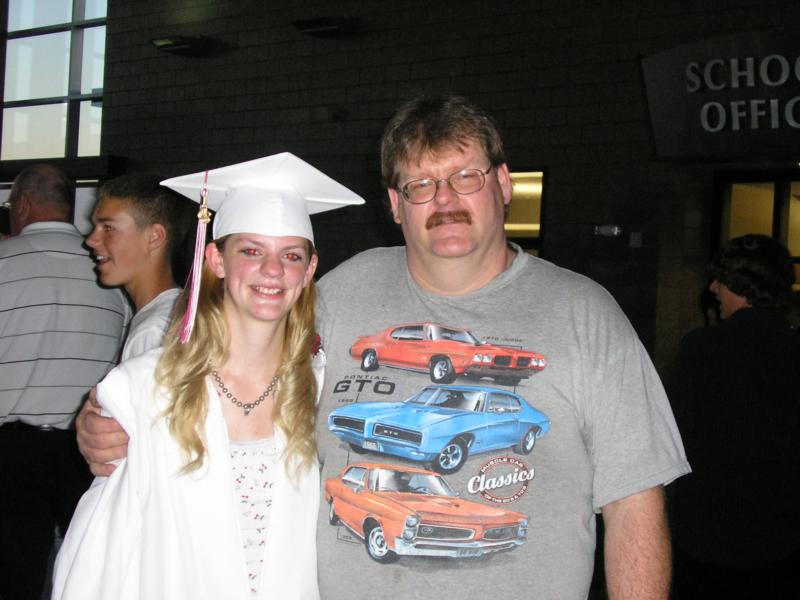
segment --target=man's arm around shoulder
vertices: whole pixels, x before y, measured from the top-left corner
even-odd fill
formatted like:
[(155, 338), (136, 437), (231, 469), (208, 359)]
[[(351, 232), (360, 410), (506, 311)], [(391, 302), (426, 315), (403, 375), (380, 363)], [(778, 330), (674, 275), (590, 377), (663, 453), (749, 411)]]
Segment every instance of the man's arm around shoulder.
[(80, 451), (88, 463), (91, 471), (96, 476), (109, 476), (116, 467), (111, 461), (123, 458), (127, 455), (128, 436), (117, 421), (112, 418), (101, 416), (101, 408), (96, 399), (96, 388), (93, 388), (76, 419), (77, 438)]

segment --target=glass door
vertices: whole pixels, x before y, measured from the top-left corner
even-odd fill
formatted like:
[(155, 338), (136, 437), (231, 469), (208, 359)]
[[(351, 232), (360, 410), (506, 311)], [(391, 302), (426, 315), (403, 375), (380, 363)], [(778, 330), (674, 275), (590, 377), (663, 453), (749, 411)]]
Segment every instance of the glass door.
[(716, 223), (712, 254), (724, 241), (750, 233), (758, 233), (773, 236), (787, 247), (794, 258), (797, 283), (794, 288), (800, 289), (800, 172), (783, 171), (762, 173), (728, 174), (718, 178), (718, 190), (715, 217)]

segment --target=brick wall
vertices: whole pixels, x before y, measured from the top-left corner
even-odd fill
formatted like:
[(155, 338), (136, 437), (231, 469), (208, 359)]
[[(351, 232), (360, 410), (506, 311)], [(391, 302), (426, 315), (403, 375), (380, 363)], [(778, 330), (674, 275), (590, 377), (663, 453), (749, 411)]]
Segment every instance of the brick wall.
[[(542, 168), (546, 171), (543, 256), (595, 278), (612, 291), (662, 368), (667, 364), (681, 335), (700, 320), (695, 306), (708, 254), (713, 166), (671, 163), (655, 160), (639, 58), (677, 45), (717, 35), (800, 22), (798, 2), (716, 0), (712, 3), (664, 0), (499, 2), (492, 0), (386, 1), (238, 0), (109, 0), (103, 153), (127, 156), (132, 167), (174, 175), (287, 150), (296, 153), (364, 195), (369, 204), (315, 219), (323, 271), (367, 247), (400, 243), (401, 237), (385, 214), (378, 174), (378, 142), (383, 126), (400, 100), (423, 90), (461, 92), (487, 108), (501, 124), (512, 169)], [(206, 35), (220, 41), (225, 48), (207, 57), (176, 56), (157, 51), (148, 40), (165, 35)], [(350, 37), (324, 39), (304, 36), (291, 25), (292, 20), (326, 16), (358, 18), (362, 29)], [(627, 235), (616, 239), (593, 237), (594, 224), (623, 224)], [(642, 248), (630, 248), (627, 232), (642, 232)]]

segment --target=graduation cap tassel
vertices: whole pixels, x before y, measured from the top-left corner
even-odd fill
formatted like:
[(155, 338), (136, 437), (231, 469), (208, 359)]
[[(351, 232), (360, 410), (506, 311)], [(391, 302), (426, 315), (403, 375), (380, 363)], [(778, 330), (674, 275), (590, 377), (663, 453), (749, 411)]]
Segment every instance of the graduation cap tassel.
[(205, 243), (206, 229), (211, 218), (207, 203), (207, 194), (208, 171), (206, 171), (203, 185), (201, 192), (200, 207), (198, 213), (198, 221), (192, 267), (189, 279), (187, 283), (189, 296), (180, 331), (180, 343), (186, 343), (190, 338), (194, 325), (197, 309)]

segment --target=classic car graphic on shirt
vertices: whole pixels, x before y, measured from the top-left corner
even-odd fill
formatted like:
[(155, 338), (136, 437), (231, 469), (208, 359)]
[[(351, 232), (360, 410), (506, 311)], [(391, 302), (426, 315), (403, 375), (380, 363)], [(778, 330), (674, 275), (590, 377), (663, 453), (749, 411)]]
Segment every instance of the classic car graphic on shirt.
[(489, 377), (502, 384), (515, 385), (532, 374), (545, 368), (546, 360), (544, 356), (535, 352), (494, 345), (480, 341), (468, 331), (432, 323), (395, 325), (375, 335), (361, 336), (355, 341), (350, 349), (351, 356), (360, 362), (361, 370), (372, 371), (384, 366), (427, 372), (434, 383), (452, 383), (458, 376)]
[(393, 455), (413, 461), (429, 464), (434, 471), (444, 474), (453, 473), (461, 468), (469, 455), (511, 447), (519, 454), (530, 454), (537, 440), (549, 431), (549, 418), (531, 406), (519, 395), (505, 390), (482, 386), (430, 385), (403, 402), (359, 402), (340, 407), (329, 414), (328, 429), (358, 453), (370, 451)]
[(337, 476), (325, 481), (325, 498), (329, 505), (329, 522), (333, 525), (343, 524), (364, 541), (368, 555), (376, 561), (383, 563), (394, 561), (401, 555), (445, 557), (476, 557), (491, 552), (512, 549), (526, 542), (528, 523), (527, 515), (459, 498), (441, 476), (423, 469), (382, 464), (356, 463), (348, 466)]

